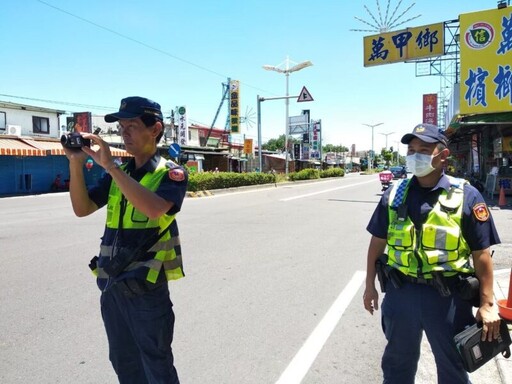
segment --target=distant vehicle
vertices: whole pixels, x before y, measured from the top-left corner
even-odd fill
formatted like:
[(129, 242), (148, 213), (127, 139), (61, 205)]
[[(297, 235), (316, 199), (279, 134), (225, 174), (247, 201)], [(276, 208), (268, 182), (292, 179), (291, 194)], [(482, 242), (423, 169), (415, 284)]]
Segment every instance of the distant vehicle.
[(391, 166), (389, 170), (391, 171), (393, 175), (393, 179), (407, 178), (407, 172), (406, 167), (402, 166)]
[(381, 183), (382, 191), (386, 191), (391, 185), (392, 183), (393, 175), (391, 171), (389, 170), (385, 170), (379, 173), (379, 179)]

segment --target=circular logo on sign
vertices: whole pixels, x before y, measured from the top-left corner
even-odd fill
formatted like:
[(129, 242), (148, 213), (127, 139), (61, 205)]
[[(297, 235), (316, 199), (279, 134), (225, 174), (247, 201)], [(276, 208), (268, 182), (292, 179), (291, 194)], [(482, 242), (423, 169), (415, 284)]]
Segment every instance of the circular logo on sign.
[(478, 22), (470, 26), (466, 31), (464, 37), (466, 44), (470, 47), (474, 49), (482, 49), (488, 46), (494, 39), (495, 32), (493, 27), (489, 24), (484, 22)]
[(181, 107), (178, 109), (178, 113), (181, 115), (183, 115), (187, 112), (186, 111), (185, 107)]

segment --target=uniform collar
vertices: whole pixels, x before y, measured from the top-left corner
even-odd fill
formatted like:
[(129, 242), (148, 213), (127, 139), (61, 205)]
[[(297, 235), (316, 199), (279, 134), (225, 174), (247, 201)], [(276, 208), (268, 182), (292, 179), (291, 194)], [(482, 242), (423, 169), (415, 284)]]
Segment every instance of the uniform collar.
[[(161, 157), (158, 152), (154, 152), (156, 153), (141, 167), (136, 171), (138, 172), (142, 171), (149, 172), (153, 172), (156, 170), (161, 158)], [(135, 159), (131, 158), (128, 163), (126, 169), (129, 172), (133, 172), (135, 169)]]
[[(449, 179), (443, 171), (440, 178), (435, 186), (429, 190), (433, 191), (441, 188), (448, 192), (451, 186), (451, 183)], [(412, 184), (417, 187), (422, 188), (419, 184), (416, 176), (413, 176), (411, 182), (415, 184)]]

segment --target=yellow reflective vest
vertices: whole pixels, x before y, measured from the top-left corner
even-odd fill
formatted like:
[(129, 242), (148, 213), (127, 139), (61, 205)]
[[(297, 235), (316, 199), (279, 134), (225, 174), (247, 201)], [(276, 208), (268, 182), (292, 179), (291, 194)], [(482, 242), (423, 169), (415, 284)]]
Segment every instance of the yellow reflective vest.
[(473, 273), (474, 270), (470, 264), (469, 259), (471, 252), (461, 230), (461, 223), (462, 217), (465, 180), (449, 177), (451, 185), (448, 191), (443, 189), (436, 203), (421, 228), (417, 230), (408, 215), (399, 216), (397, 207), (405, 203), (410, 179), (401, 180), (392, 190), (389, 197), (388, 211), (389, 223), (387, 239), (388, 251), (388, 264), (405, 274), (413, 277), (432, 278), (432, 272), (442, 272), (444, 276), (452, 276), (458, 273)]
[[(160, 233), (166, 229), (166, 232), (156, 243), (147, 250), (147, 254), (155, 254), (146, 260), (132, 262), (124, 271), (132, 272), (143, 268), (147, 268), (146, 280), (155, 284), (162, 268), (165, 272), (167, 280), (174, 280), (184, 277), (179, 236), (177, 232), (177, 226), (175, 222), (175, 215), (169, 215), (165, 214), (156, 219), (150, 219), (126, 200), (122, 203), (123, 196), (116, 183), (112, 181), (109, 192), (107, 207), (106, 231), (117, 231), (120, 227), (120, 220), (122, 216), (122, 229), (130, 230), (130, 236), (137, 236), (136, 231), (140, 230), (142, 234), (147, 234), (148, 230)], [(155, 171), (146, 173), (141, 180), (140, 184), (155, 193), (163, 178), (170, 172), (165, 159), (161, 158)], [(101, 244), (100, 257), (109, 257), (115, 253), (112, 245)], [(98, 267), (95, 272), (99, 279), (108, 278), (107, 273)], [(121, 212), (123, 203), (125, 207), (124, 213)]]

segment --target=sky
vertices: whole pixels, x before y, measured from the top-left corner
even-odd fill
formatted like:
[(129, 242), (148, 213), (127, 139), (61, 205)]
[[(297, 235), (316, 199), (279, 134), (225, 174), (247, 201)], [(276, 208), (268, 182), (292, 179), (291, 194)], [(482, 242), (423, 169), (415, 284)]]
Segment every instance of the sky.
[[(281, 97), (286, 95), (286, 78), (284, 74), (263, 70), (262, 65), (283, 66), (288, 57), (291, 65), (309, 60), (314, 65), (289, 74), (289, 95), (298, 95), (304, 85), (315, 101), (298, 103), (290, 99), (289, 116), (298, 116), (303, 109), (310, 109), (311, 119), (322, 121), (322, 144), (356, 146), (356, 150), (372, 149), (372, 129), (366, 125), (382, 124), (373, 129), (373, 148), (379, 151), (387, 144), (396, 148), (401, 137), (422, 121), (422, 94), (437, 93), (442, 85), (439, 76), (417, 76), (414, 63), (397, 63), (365, 68), (363, 64), (363, 37), (376, 33), (350, 31), (370, 28), (355, 17), (374, 24), (369, 12), (378, 20), (384, 18), (389, 3), (388, 16), (398, 6), (395, 16), (405, 13), (397, 22), (406, 21), (395, 30), (457, 19), (458, 15), (496, 7), (497, 0), (417, 0), (384, 0), (370, 1), (344, 0), (291, 1), (273, 0), (246, 1), (224, 0), (189, 0), (185, 1), (157, 0), (2, 0), (2, 34), (0, 38), (0, 100), (77, 112), (89, 111), (101, 115), (117, 111), (121, 99), (127, 96), (144, 96), (160, 103), (165, 117), (178, 106), (187, 106), (189, 123), (211, 126), (222, 99), (223, 85), (229, 78), (240, 81), (241, 116), (248, 122), (241, 124), (242, 132), (235, 140), (245, 137), (257, 140), (257, 97)], [(261, 127), (263, 143), (285, 133), (285, 100), (267, 100), (261, 103)], [(224, 129), (228, 111), (225, 102), (214, 126)], [(405, 154), (405, 146), (400, 145), (400, 152)]]

